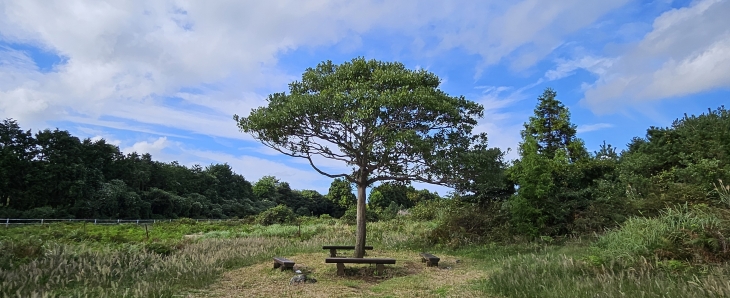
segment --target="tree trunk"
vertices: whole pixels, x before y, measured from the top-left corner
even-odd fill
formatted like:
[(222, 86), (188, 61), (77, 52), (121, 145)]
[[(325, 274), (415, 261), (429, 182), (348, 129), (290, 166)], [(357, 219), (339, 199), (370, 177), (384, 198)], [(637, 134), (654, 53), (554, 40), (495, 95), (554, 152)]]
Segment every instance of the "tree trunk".
[(356, 240), (354, 258), (363, 258), (365, 253), (366, 229), (366, 206), (365, 202), (366, 196), (366, 185), (363, 183), (357, 183), (357, 219)]

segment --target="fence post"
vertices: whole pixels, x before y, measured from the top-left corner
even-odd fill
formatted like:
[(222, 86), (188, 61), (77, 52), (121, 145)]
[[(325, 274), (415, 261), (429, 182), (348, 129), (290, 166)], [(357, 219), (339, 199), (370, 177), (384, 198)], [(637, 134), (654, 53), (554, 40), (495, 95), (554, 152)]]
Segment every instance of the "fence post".
[(137, 225), (139, 225), (139, 218), (136, 222)]
[(5, 224), (6, 228), (8, 228), (9, 222), (9, 218), (6, 218), (6, 226)]
[(117, 222), (118, 225), (120, 223), (120, 219), (118, 219)]
[(97, 222), (97, 219), (94, 219), (94, 223), (96, 226)]
[(44, 219), (41, 219), (41, 225), (45, 224), (44, 223)]

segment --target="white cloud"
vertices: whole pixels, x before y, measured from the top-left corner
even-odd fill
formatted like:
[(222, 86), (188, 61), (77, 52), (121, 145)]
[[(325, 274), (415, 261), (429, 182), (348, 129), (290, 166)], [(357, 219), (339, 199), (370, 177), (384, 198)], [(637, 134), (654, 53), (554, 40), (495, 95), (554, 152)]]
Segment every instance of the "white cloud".
[(96, 142), (102, 140), (104, 140), (107, 144), (111, 144), (116, 146), (120, 146), (122, 142), (119, 140), (113, 139), (107, 138), (109, 137), (104, 137), (100, 135), (97, 135), (89, 139), (93, 142)]
[[(299, 48), (335, 45), (346, 40), (361, 41), (359, 35), (376, 30), (442, 40), (436, 52), (459, 47), (483, 56), (485, 65), (495, 64), (508, 55), (518, 52), (513, 61), (517, 68), (527, 67), (550, 52), (565, 35), (589, 24), (605, 13), (621, 5), (625, 1), (588, 1), (548, 2), (526, 0), (507, 7), (501, 2), (472, 2), (462, 6), (440, 1), (427, 2), (413, 1), (384, 2), (371, 0), (347, 1), (223, 2), (176, 1), (154, 2), (137, 0), (104, 2), (66, 1), (28, 1), (0, 3), (0, 38), (12, 42), (31, 44), (65, 58), (65, 63), (46, 73), (40, 73), (27, 57), (13, 53), (0, 55), (7, 58), (12, 54), (17, 57), (0, 65), (0, 95), (5, 99), (0, 106), (0, 115), (30, 122), (33, 127), (39, 122), (65, 118), (71, 115), (96, 119), (104, 115), (178, 128), (197, 133), (230, 137), (240, 135), (228, 120), (233, 113), (247, 113), (250, 109), (263, 103), (263, 97), (250, 93), (258, 88), (283, 89), (294, 77), (277, 69), (277, 57), (280, 53)], [(177, 95), (186, 102), (204, 105), (219, 113), (207, 116), (164, 106), (158, 98)], [(201, 86), (213, 84), (219, 91), (205, 90), (205, 95), (180, 92), (180, 88)]]
[(608, 123), (595, 123), (597, 124), (579, 125), (577, 129), (577, 133), (585, 133), (613, 127), (615, 125)]
[(595, 83), (587, 88), (582, 103), (597, 113), (614, 112), (626, 106), (637, 106), (642, 102), (682, 96), (720, 88), (730, 88), (730, 21), (730, 0), (704, 0), (695, 2), (688, 7), (667, 11), (654, 20), (652, 31), (645, 35), (641, 41), (632, 45), (620, 58), (605, 71)]
[(166, 137), (160, 137), (152, 142), (144, 141), (137, 142), (130, 147), (124, 148), (120, 150), (124, 153), (127, 154), (134, 152), (136, 152), (141, 155), (147, 153), (151, 154), (153, 157), (160, 155), (163, 149), (167, 148), (170, 144)]
[[(471, 2), (467, 5), (459, 4), (464, 9), (459, 16), (459, 21), (448, 24), (440, 31), (445, 32), (441, 46), (447, 48), (462, 47), (471, 52), (478, 54), (484, 59), (482, 65), (477, 68), (477, 77), (484, 67), (500, 62), (504, 58), (511, 55), (510, 62), (513, 69), (522, 70), (542, 59), (563, 43), (563, 39), (569, 34), (589, 25), (608, 12), (624, 5), (628, 1), (582, 1), (578, 0), (564, 1), (552, 1), (526, 0), (507, 7), (500, 7), (499, 3)], [(500, 9), (484, 9), (496, 6)]]
[(574, 74), (574, 71), (578, 69), (584, 69), (592, 73), (599, 75), (604, 74), (614, 61), (615, 59), (602, 57), (584, 56), (582, 57), (570, 60), (560, 59), (556, 60), (556, 68), (550, 70), (545, 73), (544, 77), (549, 81), (557, 80)]

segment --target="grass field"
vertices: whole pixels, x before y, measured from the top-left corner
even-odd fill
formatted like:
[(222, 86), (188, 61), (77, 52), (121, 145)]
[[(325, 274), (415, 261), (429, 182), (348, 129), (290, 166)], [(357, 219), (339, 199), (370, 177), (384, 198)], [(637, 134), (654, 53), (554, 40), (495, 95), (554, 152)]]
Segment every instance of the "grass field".
[[(249, 225), (236, 222), (202, 223), (186, 220), (145, 227), (134, 225), (102, 226), (62, 223), (40, 226), (0, 228), (0, 297), (630, 297), (730, 297), (730, 268), (726, 265), (691, 266), (681, 262), (667, 262), (646, 258), (630, 264), (597, 259), (599, 247), (591, 240), (574, 240), (559, 244), (540, 242), (506, 245), (474, 245), (455, 249), (429, 246), (424, 240), (427, 233), (436, 226), (431, 222), (415, 222), (401, 219), (368, 224), (368, 244), (375, 247), (367, 256), (395, 258), (398, 263), (386, 266), (385, 274), (376, 275), (370, 265), (346, 265), (346, 277), (336, 276), (336, 265), (323, 263), (328, 253), (320, 248), (326, 244), (354, 244), (355, 227), (330, 219), (309, 219), (299, 227), (276, 225), (269, 226)], [(317, 279), (317, 283), (288, 285), (293, 272), (273, 270), (272, 256), (283, 256), (295, 261), (298, 269)], [(427, 250), (442, 258), (439, 267), (425, 267), (417, 253)]]

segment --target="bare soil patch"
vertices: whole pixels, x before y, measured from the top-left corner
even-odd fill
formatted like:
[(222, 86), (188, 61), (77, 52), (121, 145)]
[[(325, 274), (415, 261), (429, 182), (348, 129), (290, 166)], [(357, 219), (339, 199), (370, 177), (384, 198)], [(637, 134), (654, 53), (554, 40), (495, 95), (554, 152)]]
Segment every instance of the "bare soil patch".
[(442, 259), (438, 267), (427, 267), (421, 260), (418, 252), (408, 251), (375, 251), (368, 251), (367, 257), (395, 258), (398, 262), (394, 265), (386, 265), (384, 274), (375, 275), (375, 265), (345, 264), (345, 276), (337, 276), (336, 264), (327, 264), (323, 262), (328, 255), (328, 252), (283, 256), (296, 262), (295, 270), (300, 270), (309, 277), (317, 279), (317, 283), (289, 284), (289, 280), (296, 274), (291, 271), (281, 271), (273, 268), (273, 261), (245, 267), (224, 273), (219, 282), (202, 291), (188, 297), (410, 297), (473, 297), (477, 294), (470, 285), (475, 280), (486, 278), (487, 272), (473, 265), (467, 259), (458, 263), (456, 257), (445, 255), (437, 255)]

